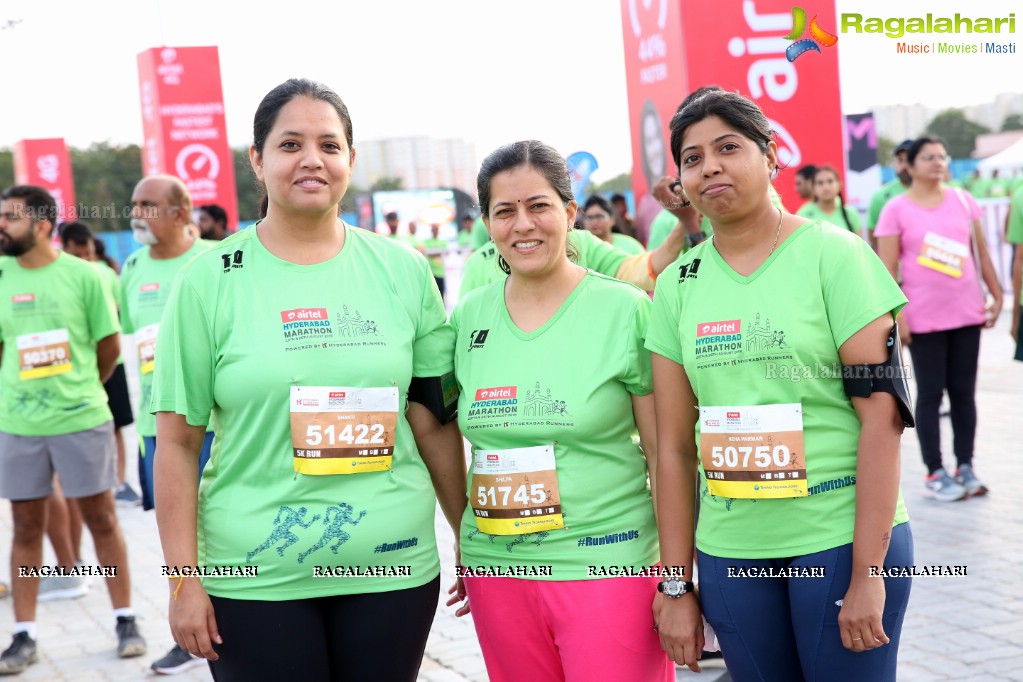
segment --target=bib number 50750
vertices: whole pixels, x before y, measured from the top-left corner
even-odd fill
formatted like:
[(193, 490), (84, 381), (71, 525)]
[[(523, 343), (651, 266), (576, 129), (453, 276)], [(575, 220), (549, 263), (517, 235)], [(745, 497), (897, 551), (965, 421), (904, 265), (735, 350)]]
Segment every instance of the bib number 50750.
[(711, 456), (712, 465), (716, 467), (727, 467), (732, 468), (739, 467), (746, 468), (750, 466), (749, 462), (752, 455), (753, 465), (760, 468), (767, 468), (772, 466), (781, 467), (787, 466), (791, 460), (791, 451), (785, 444), (778, 444), (773, 449), (769, 446), (713, 446)]

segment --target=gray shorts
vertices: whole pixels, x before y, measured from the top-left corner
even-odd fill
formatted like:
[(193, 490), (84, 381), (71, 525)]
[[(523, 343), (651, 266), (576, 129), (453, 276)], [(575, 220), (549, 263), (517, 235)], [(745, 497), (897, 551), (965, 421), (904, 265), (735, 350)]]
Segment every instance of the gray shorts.
[(116, 487), (116, 451), (112, 420), (92, 429), (56, 436), (19, 436), (0, 432), (0, 496), (14, 501), (24, 501), (45, 498), (53, 494), (53, 473), (59, 474), (65, 496), (69, 498), (89, 497)]

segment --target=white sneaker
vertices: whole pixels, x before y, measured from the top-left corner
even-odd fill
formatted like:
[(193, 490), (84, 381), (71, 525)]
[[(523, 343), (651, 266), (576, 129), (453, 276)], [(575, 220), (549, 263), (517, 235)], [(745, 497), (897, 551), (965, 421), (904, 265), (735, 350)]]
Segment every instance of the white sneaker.
[(53, 575), (42, 577), (39, 582), (38, 601), (42, 602), (55, 600), (79, 598), (87, 594), (89, 587), (83, 576), (60, 576)]

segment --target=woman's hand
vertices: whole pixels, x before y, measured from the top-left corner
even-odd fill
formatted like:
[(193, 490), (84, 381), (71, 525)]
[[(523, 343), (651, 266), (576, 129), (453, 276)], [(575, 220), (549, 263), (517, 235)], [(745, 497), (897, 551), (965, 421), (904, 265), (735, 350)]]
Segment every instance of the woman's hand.
[(173, 592), (168, 609), (170, 629), (175, 642), (190, 653), (212, 661), (220, 659), (212, 644), (222, 644), (223, 640), (219, 634), (214, 612), (210, 599), (197, 577), (183, 577), (180, 584), (172, 581), (171, 585)]
[(912, 335), (910, 331), (908, 323), (901, 319), (898, 327), (900, 340), (903, 347), (909, 346), (912, 341)]
[(687, 665), (692, 672), (702, 672), (698, 663), (704, 644), (704, 628), (702, 614), (696, 595), (684, 595), (674, 600), (659, 593), (655, 596), (652, 606), (655, 628), (658, 633), (662, 648), (677, 665)]
[(999, 295), (994, 297), (990, 303), (985, 308), (986, 321), (984, 325), (985, 328), (991, 328), (995, 326), (1003, 306), (1003, 296)]
[(883, 577), (870, 577), (853, 581), (843, 599), (843, 603), (838, 618), (841, 639), (843, 646), (854, 652), (863, 652), (885, 645), (890, 641), (883, 628), (882, 617), (886, 595)]
[(460, 545), (457, 538), (454, 543), (456, 574), (455, 583), (448, 589), (448, 595), (454, 595), (447, 600), (446, 606), (453, 606), (460, 603), (463, 603), (455, 612), (455, 617), (461, 617), (469, 614), (471, 610), (467, 597), (463, 577), (456, 572), (461, 566), (460, 551)]

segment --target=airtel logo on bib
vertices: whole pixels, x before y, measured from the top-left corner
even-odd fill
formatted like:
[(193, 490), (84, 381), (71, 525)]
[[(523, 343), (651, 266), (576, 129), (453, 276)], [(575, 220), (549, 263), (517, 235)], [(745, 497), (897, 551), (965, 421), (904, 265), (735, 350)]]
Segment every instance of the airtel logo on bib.
[(328, 318), (327, 309), (323, 308), (318, 308), (314, 309), (294, 309), (281, 312), (281, 318), (284, 323), (302, 320), (324, 320)]

